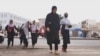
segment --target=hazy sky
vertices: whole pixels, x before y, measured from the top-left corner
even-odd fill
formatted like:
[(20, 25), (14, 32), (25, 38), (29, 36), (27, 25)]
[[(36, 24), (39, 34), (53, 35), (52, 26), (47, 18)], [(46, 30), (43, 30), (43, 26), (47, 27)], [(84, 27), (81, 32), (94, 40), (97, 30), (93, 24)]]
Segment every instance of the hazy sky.
[(85, 19), (93, 19), (99, 21), (100, 21), (100, 1), (98, 0), (0, 0), (0, 12), (8, 12), (24, 17), (29, 19), (32, 20), (40, 18), (45, 18), (48, 13), (51, 12), (51, 8), (54, 4), (55, 5), (58, 7), (58, 11), (57, 12), (58, 14), (62, 14), (63, 16), (64, 12), (68, 12), (69, 16), (69, 20), (70, 19), (72, 23), (76, 23), (80, 22)]

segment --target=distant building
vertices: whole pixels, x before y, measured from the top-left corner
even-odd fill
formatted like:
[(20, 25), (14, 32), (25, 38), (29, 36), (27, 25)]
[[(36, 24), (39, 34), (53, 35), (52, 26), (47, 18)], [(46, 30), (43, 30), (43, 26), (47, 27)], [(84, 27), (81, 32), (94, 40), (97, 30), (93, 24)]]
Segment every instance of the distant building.
[(70, 33), (71, 31), (70, 35), (73, 37), (80, 37), (81, 33), (82, 28), (81, 30), (81, 24), (72, 24), (72, 27)]
[(6, 12), (0, 12), (0, 24), (1, 24), (4, 30), (4, 27), (10, 22), (8, 21), (12, 19), (13, 20), (15, 25), (18, 27), (20, 26), (27, 21), (29, 21), (27, 19), (14, 14)]
[(97, 22), (94, 26), (95, 28), (100, 29), (100, 22)]
[(89, 19), (82, 21), (82, 25), (81, 23), (83, 32), (84, 37), (91, 37), (92, 32), (94, 31), (96, 27), (95, 26), (96, 22), (97, 24), (96, 20), (92, 20)]
[(88, 19), (83, 21), (82, 22), (82, 28), (87, 29), (88, 29), (92, 27), (96, 24), (96, 20), (92, 20)]

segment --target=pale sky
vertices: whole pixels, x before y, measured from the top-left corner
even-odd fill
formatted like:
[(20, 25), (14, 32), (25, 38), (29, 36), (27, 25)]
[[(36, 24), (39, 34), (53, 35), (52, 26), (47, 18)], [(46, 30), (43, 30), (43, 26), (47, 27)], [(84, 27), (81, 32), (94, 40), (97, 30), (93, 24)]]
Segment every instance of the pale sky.
[(78, 23), (82, 21), (83, 20), (87, 19), (91, 19), (95, 20), (100, 21), (100, 0), (0, 0), (0, 12), (9, 12), (17, 15), (20, 16), (27, 18), (31, 20), (42, 18), (45, 18), (48, 13), (51, 12), (51, 8), (54, 4), (55, 5), (58, 7), (57, 13), (59, 14), (63, 14), (62, 15), (66, 12), (68, 12), (69, 16), (69, 20), (70, 19), (72, 23)]

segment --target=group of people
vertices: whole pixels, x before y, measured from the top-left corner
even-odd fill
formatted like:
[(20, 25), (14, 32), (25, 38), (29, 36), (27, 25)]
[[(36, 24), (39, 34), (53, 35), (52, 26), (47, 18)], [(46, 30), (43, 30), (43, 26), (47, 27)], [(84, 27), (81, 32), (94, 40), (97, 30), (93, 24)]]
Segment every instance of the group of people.
[[(55, 52), (55, 54), (59, 54), (58, 49), (59, 49), (58, 46), (60, 43), (59, 33), (61, 30), (61, 34), (63, 38), (62, 37), (63, 40), (62, 51), (65, 52), (67, 51), (68, 44), (70, 44), (70, 39), (69, 28), (73, 27), (72, 26), (69, 19), (68, 18), (68, 13), (64, 13), (64, 15), (63, 19), (60, 20), (59, 15), (55, 12), (57, 12), (57, 7), (55, 6), (53, 6), (51, 10), (51, 14), (50, 12), (46, 17), (45, 23), (45, 27), (43, 27), (45, 30), (45, 36), (47, 40), (47, 44), (48, 44), (50, 49), (50, 53), (53, 53), (53, 47), (52, 46), (54, 43), (55, 47), (54, 46), (55, 50), (54, 54)], [(36, 24), (35, 19), (31, 24), (29, 21), (23, 24), (22, 25), (19, 30), (17, 27), (16, 29), (16, 25), (13, 24), (13, 20), (10, 20), (9, 24), (5, 27), (5, 29), (7, 32), (8, 43), (7, 48), (9, 48), (9, 47), (14, 45), (14, 37), (16, 34), (15, 30), (17, 30), (19, 32), (20, 38), (20, 46), (23, 42), (24, 45), (23, 48), (27, 48), (28, 47), (28, 43), (29, 33), (30, 31), (31, 33), (32, 47), (34, 47), (34, 46), (37, 42), (37, 41), (39, 34), (40, 29), (38, 25)], [(12, 45), (11, 43), (12, 41)]]
[(46, 31), (47, 42), (50, 48), (50, 52), (52, 53), (52, 44), (56, 45), (55, 46), (54, 49), (55, 47), (55, 54), (59, 54), (58, 49), (58, 44), (60, 43), (59, 34), (60, 29), (61, 31), (61, 32), (63, 39), (62, 51), (65, 52), (66, 52), (67, 48), (68, 45), (66, 45), (70, 43), (70, 37), (69, 39), (70, 35), (69, 32), (69, 28), (73, 27), (72, 26), (69, 19), (68, 18), (68, 13), (66, 13), (64, 14), (64, 18), (60, 20), (59, 17), (59, 15), (55, 12), (57, 11), (57, 7), (55, 6), (53, 6), (52, 9), (51, 13), (50, 13), (47, 15), (45, 23)]
[[(14, 36), (17, 35), (18, 35), (15, 31), (15, 29), (18, 33), (19, 31), (20, 40), (20, 44), (21, 46), (23, 42), (24, 45), (23, 48), (27, 48), (28, 46), (28, 45), (29, 32), (31, 32), (32, 46), (33, 48), (34, 46), (37, 42), (37, 39), (39, 35), (39, 26), (36, 24), (35, 19), (31, 24), (29, 21), (24, 24), (22, 24), (22, 25), (19, 29), (13, 24), (13, 20), (10, 20), (9, 24), (5, 27), (5, 29), (7, 32), (8, 43), (7, 48), (9, 48), (11, 44), (12, 47), (14, 44)], [(11, 43), (12, 41), (12, 45)]]

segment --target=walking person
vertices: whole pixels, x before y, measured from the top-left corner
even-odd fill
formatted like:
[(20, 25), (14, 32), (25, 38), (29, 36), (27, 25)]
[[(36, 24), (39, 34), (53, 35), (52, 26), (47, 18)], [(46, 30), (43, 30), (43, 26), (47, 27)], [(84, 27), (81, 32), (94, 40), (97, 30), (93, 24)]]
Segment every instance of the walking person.
[(63, 41), (62, 50), (64, 52), (66, 52), (68, 45), (69, 43), (70, 45), (70, 39), (69, 28), (71, 28), (72, 27), (69, 19), (68, 18), (68, 14), (66, 13), (65, 12), (64, 17), (60, 22), (61, 26), (61, 33), (63, 37)]
[(59, 35), (60, 24), (60, 20), (58, 14), (56, 13), (57, 9), (57, 7), (55, 6), (52, 7), (52, 12), (47, 15), (45, 23), (46, 31), (47, 38), (47, 42), (50, 48), (50, 52), (51, 54), (53, 49), (52, 48), (52, 44), (56, 45), (55, 46), (55, 52), (54, 52), (57, 56), (59, 54), (58, 49), (58, 44), (60, 44)]
[(12, 48), (14, 44), (14, 40), (15, 30), (14, 32), (15, 28), (18, 32), (18, 30), (14, 24), (13, 25), (13, 20), (10, 20), (9, 24), (5, 27), (5, 29), (7, 32), (8, 43), (7, 47), (8, 49), (12, 41)]
[(29, 33), (29, 28), (30, 22), (29, 21), (25, 23), (22, 27), (23, 32), (22, 35), (23, 38), (21, 39), (23, 40), (24, 44), (23, 48), (27, 48), (28, 47), (28, 43)]
[(34, 45), (37, 43), (38, 35), (39, 28), (37, 24), (36, 23), (35, 19), (30, 27), (31, 31), (31, 34), (32, 46), (34, 49)]
[(23, 38), (24, 38), (23, 34), (24, 36), (24, 32), (22, 28), (24, 24), (23, 23), (19, 30), (20, 40), (20, 44), (21, 46), (24, 41)]

